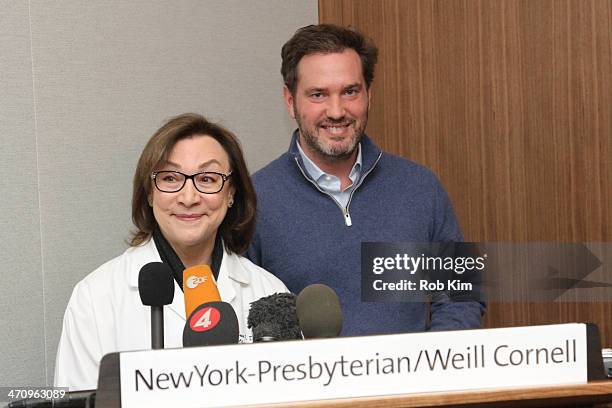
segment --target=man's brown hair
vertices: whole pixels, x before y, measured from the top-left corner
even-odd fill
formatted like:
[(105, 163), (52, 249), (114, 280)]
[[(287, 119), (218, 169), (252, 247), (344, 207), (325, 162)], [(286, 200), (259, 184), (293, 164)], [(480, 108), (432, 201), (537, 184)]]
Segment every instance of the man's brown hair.
[(317, 53), (340, 53), (347, 49), (352, 49), (359, 55), (362, 65), (362, 72), (368, 90), (374, 78), (375, 67), (379, 51), (373, 41), (354, 29), (328, 24), (306, 26), (298, 29), (291, 39), (283, 45), (281, 53), (282, 60), (281, 73), (288, 89), (294, 96), (297, 87), (298, 71), (297, 67), (301, 59), (305, 56)]

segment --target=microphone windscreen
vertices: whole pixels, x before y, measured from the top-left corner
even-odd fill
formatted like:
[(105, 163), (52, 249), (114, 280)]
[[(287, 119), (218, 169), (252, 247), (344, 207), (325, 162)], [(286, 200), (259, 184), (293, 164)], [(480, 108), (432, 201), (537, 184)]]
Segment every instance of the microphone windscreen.
[(296, 311), (296, 296), (292, 293), (277, 293), (261, 298), (251, 303), (247, 321), (248, 328), (252, 328), (254, 342), (260, 341), (262, 337), (273, 338), (277, 340), (287, 340), (302, 339), (301, 331), (298, 322)]
[(252, 328), (253, 342), (277, 341), (281, 340), (282, 336), (281, 332), (281, 328), (279, 324), (274, 322), (262, 322)]
[(216, 301), (202, 304), (196, 308), (186, 321), (183, 334), (183, 346), (186, 347), (215, 345), (234, 344), (238, 343), (239, 335), (239, 326), (237, 316), (233, 308), (228, 302)]
[(147, 306), (161, 306), (171, 304), (174, 296), (174, 281), (173, 274), (169, 266), (161, 262), (152, 262), (143, 266), (139, 272), (138, 283), (139, 292), (142, 303)]
[(297, 314), (304, 338), (308, 339), (313, 338), (322, 338), (337, 337), (342, 329), (343, 317), (339, 299), (334, 290), (327, 286), (322, 284), (314, 284), (308, 286), (301, 291), (297, 298), (296, 302)]
[(221, 298), (217, 286), (215, 282), (211, 268), (207, 265), (197, 265), (184, 270), (183, 275), (183, 286), (185, 301), (185, 317), (190, 316), (197, 307), (204, 303), (221, 301)]

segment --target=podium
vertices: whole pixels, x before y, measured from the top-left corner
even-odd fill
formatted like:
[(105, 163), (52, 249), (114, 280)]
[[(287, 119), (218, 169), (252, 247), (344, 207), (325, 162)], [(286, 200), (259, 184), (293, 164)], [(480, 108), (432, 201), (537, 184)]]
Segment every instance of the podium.
[[(407, 394), (326, 400), (296, 402), (260, 405), (252, 405), (248, 407), (262, 407), (289, 408), (293, 407), (312, 408), (332, 407), (337, 408), (371, 408), (436, 407), (500, 407), (583, 407), (608, 403), (612, 406), (612, 379), (602, 379), (587, 382), (586, 384), (564, 385), (540, 387), (521, 387), (462, 391)], [(115, 353), (105, 356), (101, 364), (99, 386), (95, 401), (95, 408), (121, 408), (119, 369), (119, 353)]]
[[(336, 398), (294, 401), (247, 405), (243, 404), (239, 406), (308, 407), (429, 407), (433, 406), (452, 407), (508, 407), (589, 406), (599, 404), (612, 403), (612, 379), (607, 379), (605, 375), (597, 331), (595, 326), (581, 325), (586, 327), (585, 345), (589, 352), (584, 356), (586, 383), (509, 386), (491, 387), (479, 389), (470, 384), (469, 390), (459, 390), (424, 392), (396, 393), (385, 395), (378, 395)], [(121, 407), (120, 353), (112, 353), (104, 357), (101, 363), (99, 381), (95, 401), (95, 407), (117, 408)], [(488, 331), (497, 329), (484, 329), (471, 331), (474, 336), (480, 333), (487, 335)], [(446, 335), (457, 337), (459, 332), (446, 332)], [(509, 329), (514, 330), (520, 335), (519, 328)], [(442, 333), (430, 333), (439, 337)], [(335, 339), (336, 342), (343, 342), (343, 339)], [(385, 336), (374, 336), (385, 340)], [(244, 347), (243, 345), (225, 347)], [(420, 332), (419, 336), (428, 335)], [(275, 343), (267, 345), (273, 347)], [(281, 343), (276, 343), (280, 348)], [(297, 342), (302, 344), (308, 342)]]
[(612, 403), (612, 379), (606, 378), (597, 328), (592, 324), (575, 324), (387, 335), (205, 347), (133, 351), (108, 354), (101, 360), (97, 390), (74, 392), (60, 400), (15, 401), (9, 407), (117, 408), (182, 406), (194, 408), (238, 406), (264, 407), (531, 407), (563, 406), (582, 407)]
[[(564, 407), (589, 406), (609, 403), (612, 408), (612, 379), (602, 379), (588, 382), (584, 384), (537, 387), (520, 387), (449, 392), (443, 392), (408, 394), (311, 401), (261, 405), (253, 405), (249, 407), (258, 407), (269, 406), (277, 408), (288, 408), (292, 407), (313, 408), (331, 407), (340, 408), (358, 408), (449, 407)], [(121, 408), (119, 372), (119, 354), (114, 353), (105, 356), (101, 365), (99, 386), (96, 397), (95, 408)]]
[[(601, 380), (575, 385), (472, 390), (468, 391), (411, 394), (312, 401), (293, 403), (250, 406), (255, 407), (269, 406), (279, 408), (291, 407), (314, 408), (330, 407), (341, 408), (366, 408), (435, 407), (524, 407), (584, 407), (603, 404), (607, 407), (612, 407), (612, 380)], [(82, 394), (79, 398), (60, 404), (46, 403), (44, 407), (73, 408), (116, 408), (121, 406), (119, 394), (119, 390), (113, 387), (109, 387), (91, 392), (76, 392)], [(103, 381), (109, 386), (113, 380), (107, 377)], [(106, 360), (107, 369), (110, 361)], [(118, 377), (115, 382), (118, 386)]]
[(612, 381), (605, 380), (590, 382), (582, 385), (525, 388), (501, 389), (489, 389), (442, 393), (411, 394), (382, 397), (368, 397), (351, 399), (327, 401), (321, 401), (309, 403), (296, 403), (284, 405), (274, 405), (274, 407), (310, 407), (314, 408), (325, 407), (354, 407), (358, 408), (375, 407), (383, 408), (416, 407), (535, 407), (582, 407), (605, 403), (612, 403)]

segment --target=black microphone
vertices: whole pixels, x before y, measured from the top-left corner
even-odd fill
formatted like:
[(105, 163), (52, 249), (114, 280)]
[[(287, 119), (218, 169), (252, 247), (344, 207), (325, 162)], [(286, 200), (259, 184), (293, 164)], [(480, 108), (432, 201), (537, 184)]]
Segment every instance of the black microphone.
[(251, 303), (251, 306), (247, 320), (248, 327), (252, 329), (254, 342), (277, 341), (303, 339), (299, 325), (296, 312), (296, 296), (291, 293), (277, 293), (275, 294), (261, 298)]
[(239, 327), (237, 315), (232, 307), (229, 303), (221, 301), (214, 301), (201, 304), (191, 314), (186, 322), (183, 333), (183, 346), (186, 347), (234, 344), (238, 343), (239, 337)]
[(174, 281), (172, 272), (169, 266), (160, 262), (152, 262), (143, 266), (139, 272), (138, 285), (140, 297), (143, 304), (151, 307), (151, 339), (152, 349), (164, 349), (164, 329), (163, 306), (172, 303), (174, 295)]
[(297, 297), (296, 302), (297, 315), (301, 329), (305, 339), (337, 337), (342, 329), (343, 317), (339, 299), (334, 290), (327, 286), (322, 284), (312, 284), (303, 289)]

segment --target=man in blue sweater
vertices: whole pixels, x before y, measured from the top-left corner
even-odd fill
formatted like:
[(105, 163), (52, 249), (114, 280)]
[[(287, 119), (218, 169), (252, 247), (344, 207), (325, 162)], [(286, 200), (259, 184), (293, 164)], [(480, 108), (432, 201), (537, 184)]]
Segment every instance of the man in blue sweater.
[(293, 134), (288, 151), (254, 175), (258, 204), (257, 228), (248, 255), (251, 260), (276, 275), (295, 293), (312, 283), (323, 283), (333, 288), (339, 296), (344, 314), (343, 335), (355, 335), (469, 328), (479, 327), (484, 305), (475, 301), (456, 302), (442, 297), (431, 303), (405, 302), (361, 302), (360, 242), (437, 242), (462, 241), (462, 235), (447, 194), (431, 171), (408, 160), (382, 152), (365, 134), (375, 67), (378, 50), (372, 42), (356, 31), (332, 25), (321, 24), (300, 28), (282, 48), (282, 74), (285, 82), (284, 99), (290, 115), (296, 120), (298, 128)]

